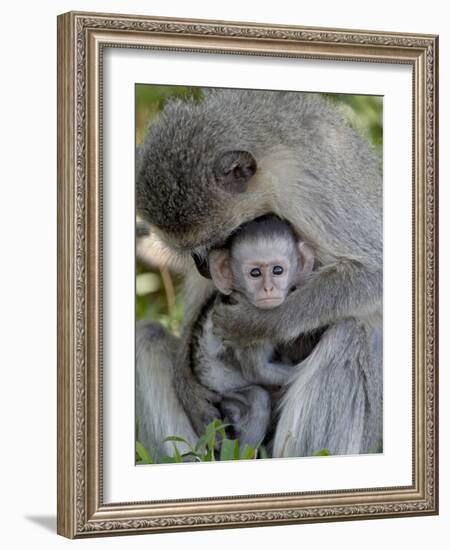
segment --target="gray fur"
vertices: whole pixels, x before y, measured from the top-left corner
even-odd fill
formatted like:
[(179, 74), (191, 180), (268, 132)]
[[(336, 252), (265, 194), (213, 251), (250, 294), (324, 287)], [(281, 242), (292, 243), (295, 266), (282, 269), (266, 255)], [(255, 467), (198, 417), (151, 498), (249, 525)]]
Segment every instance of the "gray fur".
[(297, 238), (290, 225), (283, 221), (278, 216), (270, 215), (265, 215), (241, 225), (236, 232), (232, 234), (226, 243), (231, 249), (236, 245), (243, 241), (251, 245), (265, 239), (272, 243), (276, 238), (280, 238), (283, 242), (290, 243), (295, 243)]
[[(136, 414), (138, 421), (138, 438), (144, 445), (150, 453), (154, 462), (160, 462), (163, 456), (172, 454), (173, 448), (171, 443), (162, 443), (165, 438), (172, 435), (179, 435), (189, 441), (196, 441), (197, 437), (188, 418), (183, 409), (174, 390), (174, 367), (179, 343), (177, 338), (171, 335), (156, 323), (141, 320), (136, 327)], [(180, 452), (187, 452), (188, 448), (183, 444), (179, 444)]]
[[(377, 370), (372, 358), (367, 354), (368, 346), (368, 335), (365, 325), (353, 319), (348, 319), (327, 329), (320, 344), (299, 366), (298, 374), (291, 382), (279, 405), (280, 415), (273, 448), (274, 456), (304, 456), (326, 448), (333, 454), (354, 454), (377, 450), (381, 440), (382, 413), (381, 408), (381, 380), (376, 380)], [(296, 403), (296, 408), (291, 407), (289, 403)], [(327, 398), (322, 398), (325, 391)]]
[[(273, 373), (270, 372), (271, 366), (269, 362), (273, 348), (267, 345), (241, 349), (237, 348), (230, 342), (225, 343), (221, 338), (215, 335), (212, 317), (215, 305), (220, 302), (222, 296), (218, 295), (208, 301), (192, 329), (189, 347), (189, 368), (203, 386), (217, 393), (221, 398), (220, 411), (232, 425), (234, 436), (240, 440), (241, 446), (246, 444), (255, 447), (264, 440), (271, 416), (270, 396), (263, 386), (270, 387), (283, 384), (291, 372), (291, 368), (284, 365), (274, 365)], [(199, 425), (194, 417), (194, 426), (198, 433), (203, 433), (206, 425), (218, 416), (214, 415), (209, 418), (202, 418)]]
[(238, 430), (235, 432), (240, 442), (241, 448), (245, 448), (245, 443), (255, 449), (264, 439), (271, 419), (271, 400), (269, 392), (257, 385), (253, 385), (245, 388), (241, 388), (238, 392), (228, 394), (222, 404), (221, 409), (225, 417), (229, 419), (234, 426), (238, 426)]
[[(138, 210), (165, 242), (183, 255), (193, 252), (204, 255), (208, 248), (224, 242), (241, 224), (267, 213), (274, 213), (291, 223), (298, 235), (311, 244), (316, 253), (319, 266), (300, 289), (292, 293), (280, 309), (260, 311), (239, 296), (237, 305), (222, 305), (215, 310), (214, 325), (222, 329), (223, 337), (246, 345), (274, 339), (288, 343), (308, 332), (324, 331), (312, 354), (297, 365), (290, 387), (279, 404), (279, 421), (276, 429), (274, 456), (308, 455), (325, 447), (336, 453), (364, 453), (382, 445), (382, 185), (378, 159), (368, 143), (345, 124), (336, 108), (315, 94), (232, 90), (207, 91), (201, 103), (175, 101), (168, 104), (157, 123), (150, 129), (138, 162), (136, 195)], [(256, 172), (239, 192), (223, 184), (214, 171), (218, 158), (230, 151), (248, 151), (256, 161)], [(191, 418), (199, 418), (211, 405), (211, 395), (197, 387), (194, 400), (189, 394), (193, 377), (185, 367), (177, 370), (175, 383), (180, 400)], [(212, 290), (210, 281), (188, 274), (187, 326), (197, 314), (199, 306)], [(149, 414), (160, 420), (162, 412), (157, 405)], [(180, 413), (174, 410), (166, 413), (175, 416)], [(148, 364), (150, 371), (158, 365)]]

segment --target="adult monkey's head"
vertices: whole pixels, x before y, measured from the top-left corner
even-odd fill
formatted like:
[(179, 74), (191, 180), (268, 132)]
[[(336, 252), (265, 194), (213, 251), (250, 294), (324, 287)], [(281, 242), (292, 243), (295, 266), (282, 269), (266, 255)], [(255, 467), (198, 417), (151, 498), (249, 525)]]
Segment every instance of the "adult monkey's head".
[(223, 243), (235, 229), (243, 223), (268, 211), (267, 193), (262, 190), (258, 180), (257, 152), (253, 141), (233, 117), (225, 116), (220, 109), (220, 99), (211, 94), (206, 102), (182, 101), (178, 100), (169, 102), (155, 124), (151, 127), (144, 143), (138, 152), (136, 182), (136, 199), (138, 212), (167, 244), (180, 252), (195, 253)]

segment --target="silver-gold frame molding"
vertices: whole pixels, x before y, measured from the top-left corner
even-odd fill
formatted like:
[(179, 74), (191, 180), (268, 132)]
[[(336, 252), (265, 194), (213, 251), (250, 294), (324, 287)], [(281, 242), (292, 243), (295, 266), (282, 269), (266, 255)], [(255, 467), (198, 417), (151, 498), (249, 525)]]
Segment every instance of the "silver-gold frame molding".
[[(438, 40), (436, 36), (272, 25), (71, 12), (58, 17), (58, 533), (71, 538), (90, 536), (253, 526), (435, 514), (438, 510), (437, 379), (437, 118)], [(409, 64), (413, 69), (413, 177), (411, 199), (413, 203), (413, 403), (413, 485), (406, 487), (350, 490), (152, 502), (150, 493), (148, 502), (104, 504), (102, 494), (102, 132), (101, 124), (102, 52), (105, 47), (160, 49), (223, 53)]]

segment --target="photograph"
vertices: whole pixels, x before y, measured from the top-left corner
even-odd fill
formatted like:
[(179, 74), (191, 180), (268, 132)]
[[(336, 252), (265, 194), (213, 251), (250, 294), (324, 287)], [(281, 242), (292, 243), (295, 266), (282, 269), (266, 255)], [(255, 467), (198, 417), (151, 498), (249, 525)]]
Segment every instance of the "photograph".
[(431, 515), (438, 513), (437, 201), (438, 35), (118, 14), (68, 12), (58, 16), (58, 533), (69, 538)]
[(135, 84), (136, 195), (136, 464), (147, 464), (367, 454), (383, 452), (383, 176), (383, 98), (379, 96), (265, 90), (208, 88)]

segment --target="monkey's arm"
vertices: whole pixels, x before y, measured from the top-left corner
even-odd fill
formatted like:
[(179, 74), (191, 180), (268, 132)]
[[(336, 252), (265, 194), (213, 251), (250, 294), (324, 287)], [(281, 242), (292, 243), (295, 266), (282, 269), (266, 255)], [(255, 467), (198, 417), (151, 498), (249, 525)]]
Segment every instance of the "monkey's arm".
[(311, 275), (305, 284), (292, 292), (281, 306), (270, 310), (261, 310), (251, 305), (240, 295), (236, 297), (237, 305), (228, 305), (220, 304), (214, 311), (214, 325), (224, 338), (236, 341), (255, 342), (268, 339), (283, 342), (291, 341), (302, 333), (306, 333), (345, 317), (357, 317), (369, 315), (376, 310), (381, 302), (382, 290), (382, 270), (369, 270), (360, 263), (349, 260), (342, 260), (325, 267)]
[(292, 374), (293, 370), (292, 366), (287, 365), (279, 363), (269, 362), (261, 368), (258, 374), (262, 384), (272, 386), (280, 386), (286, 383)]
[(244, 377), (249, 382), (265, 386), (280, 386), (284, 384), (292, 373), (292, 367), (279, 363), (270, 362), (272, 351), (272, 346), (257, 345), (255, 346), (248, 346), (240, 348), (235, 351)]

